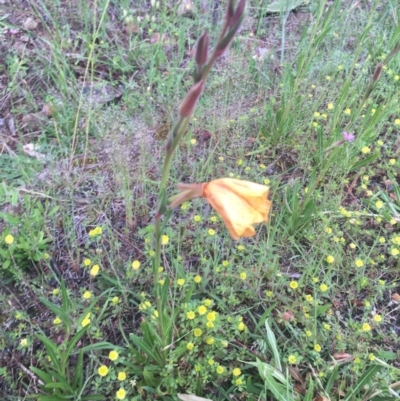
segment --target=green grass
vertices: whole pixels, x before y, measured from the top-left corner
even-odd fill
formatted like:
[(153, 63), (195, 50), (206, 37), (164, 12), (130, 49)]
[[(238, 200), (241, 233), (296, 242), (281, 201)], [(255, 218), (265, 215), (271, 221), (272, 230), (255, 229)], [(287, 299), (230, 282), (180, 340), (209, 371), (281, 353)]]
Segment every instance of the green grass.
[[(176, 183), (204, 182), (223, 177), (234, 177), (269, 185), (273, 204), (270, 222), (257, 227), (257, 236), (233, 242), (219, 216), (200, 198), (177, 208), (161, 233), (170, 239), (162, 248), (160, 268), (154, 285), (154, 219), (165, 144), (156, 133), (175, 119), (177, 107), (192, 83), (193, 49), (204, 28), (209, 30), (211, 46), (217, 41), (225, 11), (223, 3), (213, 20), (213, 1), (194, 1), (194, 11), (183, 15), (165, 2), (158, 8), (147, 2), (110, 1), (72, 2), (37, 0), (28, 8), (18, 1), (0, 11), (0, 54), (5, 62), (0, 68), (0, 83), (5, 89), (0, 102), (7, 124), (12, 115), (17, 130), (13, 136), (5, 125), (0, 137), (5, 143), (0, 158), (0, 297), (2, 304), (0, 347), (0, 392), (2, 399), (77, 400), (115, 399), (121, 387), (129, 400), (155, 399), (176, 400), (179, 392), (217, 400), (312, 400), (319, 396), (334, 400), (380, 400), (399, 397), (399, 304), (400, 196), (398, 139), (400, 130), (400, 54), (386, 58), (400, 43), (399, 7), (395, 1), (368, 1), (354, 7), (347, 2), (309, 1), (294, 13), (266, 14), (267, 1), (249, 3), (241, 31), (211, 71), (194, 117), (174, 156), (167, 195), (174, 195)], [(23, 126), (23, 116), (40, 113), (45, 104), (51, 111), (39, 127)], [(99, 97), (97, 87), (106, 83), (119, 92), (106, 99)], [(384, 61), (384, 67), (370, 94), (364, 99), (377, 65)], [(21, 28), (28, 14), (40, 23), (33, 32)], [(45, 158), (29, 157), (22, 148), (31, 143)], [(356, 135), (353, 142), (343, 141), (343, 131)], [(109, 369), (104, 377), (97, 372), (103, 364)], [(117, 360), (110, 360), (110, 350), (119, 352)], [(125, 372), (126, 379), (118, 380), (118, 373)]]

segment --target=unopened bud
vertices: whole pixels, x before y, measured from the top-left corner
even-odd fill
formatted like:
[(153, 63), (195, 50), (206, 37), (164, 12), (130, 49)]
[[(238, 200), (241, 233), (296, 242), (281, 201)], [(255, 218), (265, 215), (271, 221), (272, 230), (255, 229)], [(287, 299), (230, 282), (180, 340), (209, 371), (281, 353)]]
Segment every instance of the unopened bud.
[(229, 23), (229, 27), (232, 27), (243, 17), (246, 3), (246, 0), (241, 0), (238, 5), (234, 14), (230, 20)]
[(206, 64), (208, 55), (209, 37), (209, 36), (206, 30), (200, 37), (198, 41), (196, 51), (195, 58), (196, 64), (201, 66), (205, 64)]
[(234, 14), (234, 0), (229, 0), (227, 8), (226, 20), (227, 18), (228, 23), (228, 25), (230, 21)]
[(193, 112), (196, 106), (198, 100), (202, 92), (204, 84), (203, 80), (192, 86), (192, 87), (187, 93), (180, 106), (179, 110), (179, 114), (183, 117), (189, 117)]
[(374, 73), (373, 80), (373, 82), (375, 82), (380, 78), (382, 71), (383, 67), (383, 63), (379, 63)]

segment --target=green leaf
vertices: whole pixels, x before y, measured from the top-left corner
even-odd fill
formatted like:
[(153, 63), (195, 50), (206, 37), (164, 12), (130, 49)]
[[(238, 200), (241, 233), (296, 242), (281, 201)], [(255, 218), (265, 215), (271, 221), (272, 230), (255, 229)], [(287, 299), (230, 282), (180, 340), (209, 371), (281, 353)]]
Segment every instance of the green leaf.
[(69, 344), (64, 354), (63, 355), (63, 362), (65, 365), (73, 350), (78, 342), (86, 332), (89, 327), (89, 325), (84, 327), (80, 330), (80, 331), (76, 333), (74, 337), (70, 340)]
[(163, 362), (161, 357), (155, 352), (153, 350), (144, 340), (137, 336), (133, 334), (130, 334), (130, 339), (141, 351), (147, 355), (147, 357), (158, 363), (161, 367), (163, 364)]
[(281, 372), (282, 370), (282, 365), (281, 365), (279, 352), (275, 335), (269, 325), (268, 320), (267, 318), (265, 321), (265, 325), (267, 332), (267, 341), (273, 353), (276, 366)]
[(356, 395), (362, 390), (364, 386), (368, 385), (368, 384), (376, 373), (381, 369), (381, 366), (377, 365), (373, 365), (364, 373), (350, 391), (346, 396), (347, 397), (343, 400), (345, 401), (349, 401), (354, 400)]
[(91, 394), (93, 395), (88, 395), (81, 398), (82, 401), (101, 401), (105, 399), (106, 398), (102, 395), (96, 394)]
[(45, 384), (50, 383), (53, 381), (52, 376), (49, 374), (45, 372), (40, 369), (33, 366), (30, 366), (30, 370), (44, 382)]
[[(81, 349), (84, 353), (85, 352), (96, 350), (113, 349), (119, 348), (114, 345), (108, 342), (101, 342), (97, 343), (91, 344), (90, 345), (82, 347)], [(72, 353), (75, 354), (76, 352)]]
[(314, 382), (313, 381), (310, 376), (310, 379), (308, 383), (308, 387), (307, 394), (305, 396), (303, 401), (312, 401), (313, 399)]
[(375, 161), (379, 156), (379, 154), (377, 153), (375, 153), (369, 156), (364, 159), (357, 161), (359, 162), (354, 163), (352, 167), (350, 167), (349, 171), (356, 171), (360, 169), (360, 168), (368, 165)]
[(77, 361), (74, 370), (74, 374), (73, 378), (72, 385), (75, 389), (81, 389), (83, 385), (83, 357), (84, 353), (83, 353), (82, 349), (81, 349), (78, 355)]
[(58, 348), (56, 344), (55, 344), (49, 339), (45, 336), (40, 334), (37, 336), (41, 342), (42, 342), (45, 347), (48, 354), (50, 356), (52, 365), (54, 366), (56, 370), (60, 372), (62, 370), (61, 367), (59, 359)]

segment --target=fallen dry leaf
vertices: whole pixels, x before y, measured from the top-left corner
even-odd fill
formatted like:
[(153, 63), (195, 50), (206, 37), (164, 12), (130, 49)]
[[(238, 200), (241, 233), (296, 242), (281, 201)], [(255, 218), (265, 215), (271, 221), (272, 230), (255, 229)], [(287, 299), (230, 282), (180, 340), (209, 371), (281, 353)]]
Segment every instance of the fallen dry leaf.
[(27, 154), (32, 157), (36, 157), (38, 159), (44, 159), (45, 157), (45, 155), (36, 151), (37, 148), (38, 150), (38, 146), (35, 145), (30, 143), (23, 146), (23, 152)]
[(400, 295), (398, 293), (394, 293), (392, 296), (392, 300), (395, 302), (400, 302)]
[(28, 17), (23, 24), (23, 27), (27, 30), (33, 30), (37, 28), (38, 24), (33, 18), (29, 17)]

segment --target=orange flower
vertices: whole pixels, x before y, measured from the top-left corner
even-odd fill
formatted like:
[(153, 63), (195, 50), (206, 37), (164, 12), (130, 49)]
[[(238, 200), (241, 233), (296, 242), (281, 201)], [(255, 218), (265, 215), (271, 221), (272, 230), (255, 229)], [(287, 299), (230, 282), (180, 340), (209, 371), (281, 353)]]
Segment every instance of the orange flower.
[(268, 216), (271, 204), (268, 198), (269, 187), (251, 182), (228, 178), (221, 178), (207, 183), (199, 184), (179, 184), (178, 187), (182, 192), (171, 199), (170, 208), (176, 207), (185, 201), (198, 197), (204, 197), (223, 219), (231, 236), (236, 240), (242, 237), (250, 237), (255, 235), (254, 224), (260, 223), (268, 221)]

